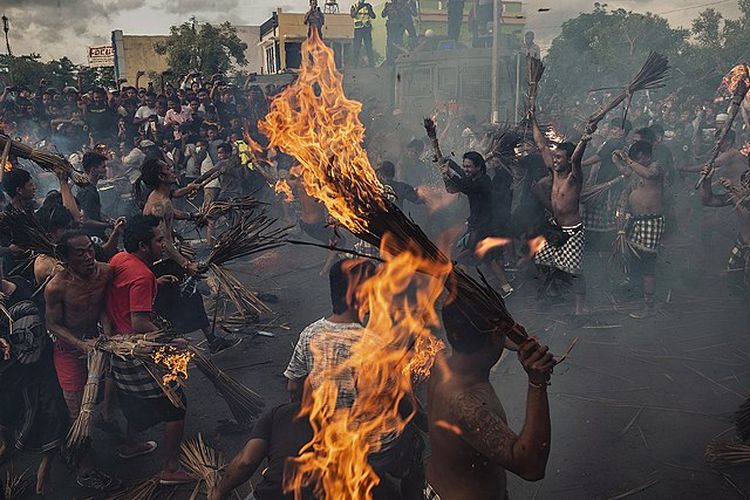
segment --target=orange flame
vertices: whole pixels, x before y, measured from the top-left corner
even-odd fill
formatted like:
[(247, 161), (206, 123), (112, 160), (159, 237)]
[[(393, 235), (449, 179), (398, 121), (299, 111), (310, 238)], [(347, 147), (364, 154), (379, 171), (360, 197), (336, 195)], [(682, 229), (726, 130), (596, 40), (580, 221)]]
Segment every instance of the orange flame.
[[(315, 432), (312, 441), (303, 447), (300, 456), (289, 461), (285, 472), (284, 491), (299, 494), (304, 486), (315, 485), (316, 497), (347, 500), (372, 499), (372, 489), (381, 481), (368, 463), (368, 456), (379, 451), (401, 433), (413, 416), (399, 414), (399, 404), (411, 395), (413, 378), (427, 375), (437, 352), (442, 348), (442, 344), (432, 336), (431, 329), (439, 327), (439, 320), (435, 305), (451, 267), (449, 263), (438, 264), (421, 259), (407, 251), (394, 256), (387, 254), (387, 235), (381, 246), (381, 254), (387, 259), (373, 277), (367, 280), (355, 291), (362, 318), (368, 317), (367, 331), (352, 348), (350, 357), (343, 363), (314, 378), (321, 381), (319, 386), (305, 392), (302, 414), (307, 414)], [(340, 379), (346, 373), (355, 374), (356, 399), (350, 408), (336, 408)], [(429, 274), (418, 273), (417, 269), (430, 269)]]
[(528, 241), (529, 249), (529, 256), (532, 257), (542, 249), (547, 243), (546, 239), (542, 236), (538, 236)]
[(424, 184), (416, 187), (415, 189), (420, 197), (424, 200), (430, 214), (433, 214), (447, 207), (458, 199), (459, 195), (448, 193), (443, 186), (438, 187)]
[(501, 247), (509, 244), (513, 241), (509, 238), (495, 237), (487, 237), (480, 241), (477, 245), (475, 249), (475, 253), (479, 258), (483, 258), (488, 252), (494, 248)]
[(279, 179), (275, 184), (274, 190), (278, 194), (283, 194), (285, 203), (290, 203), (294, 201), (294, 198), (291, 186), (289, 184), (286, 179)]
[(435, 421), (435, 426), (449, 431), (453, 433), (458, 436), (461, 436), (463, 433), (461, 429), (457, 426), (446, 421), (441, 419)]
[(302, 46), (302, 62), (299, 74), (294, 83), (287, 87), (272, 101), (269, 112), (257, 126), (269, 139), (271, 147), (277, 147), (295, 158), (301, 164), (305, 190), (311, 196), (321, 201), (333, 217), (348, 229), (355, 231), (366, 231), (367, 225), (364, 216), (370, 209), (385, 207), (383, 186), (378, 180), (362, 145), (365, 130), (359, 118), (362, 104), (344, 96), (341, 74), (336, 70), (333, 51), (323, 43), (314, 29), (312, 35)]
[(722, 78), (722, 84), (731, 94), (735, 91), (740, 83), (740, 82), (744, 81), (746, 85), (750, 86), (750, 80), (748, 77), (748, 73), (749, 67), (743, 64), (741, 64), (732, 68), (732, 70)]
[(155, 363), (163, 366), (168, 371), (161, 377), (164, 384), (181, 380), (188, 380), (188, 366), (194, 354), (188, 351), (178, 351), (175, 347), (169, 347), (160, 347), (153, 355), (153, 359)]

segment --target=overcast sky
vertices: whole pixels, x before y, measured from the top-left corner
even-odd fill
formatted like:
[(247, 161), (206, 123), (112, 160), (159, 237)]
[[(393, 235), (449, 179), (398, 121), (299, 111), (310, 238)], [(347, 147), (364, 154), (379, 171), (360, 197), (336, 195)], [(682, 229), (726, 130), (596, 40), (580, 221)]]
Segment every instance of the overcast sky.
[[(112, 29), (121, 29), (127, 34), (166, 34), (171, 25), (185, 21), (193, 14), (200, 21), (220, 22), (228, 19), (235, 24), (259, 24), (268, 18), (274, 8), (281, 7), (285, 10), (304, 11), (307, 6), (307, 0), (0, 0), (0, 11), (11, 19), (11, 44), (14, 54), (40, 53), (45, 59), (66, 55), (76, 62), (84, 62), (88, 45), (109, 44)], [(739, 14), (736, 0), (611, 0), (606, 3), (612, 8), (620, 7), (636, 11), (650, 11), (667, 17), (673, 25), (689, 26), (690, 20), (702, 10), (710, 6), (720, 11), (727, 17), (735, 17)], [(583, 11), (592, 11), (594, 2), (590, 0), (528, 0), (523, 3), (528, 17), (528, 27), (538, 32), (538, 40), (544, 50), (559, 31), (561, 23)], [(341, 0), (341, 11), (347, 11), (352, 0)], [(539, 8), (550, 8), (549, 12), (539, 13)], [(370, 0), (373, 4), (382, 2)]]

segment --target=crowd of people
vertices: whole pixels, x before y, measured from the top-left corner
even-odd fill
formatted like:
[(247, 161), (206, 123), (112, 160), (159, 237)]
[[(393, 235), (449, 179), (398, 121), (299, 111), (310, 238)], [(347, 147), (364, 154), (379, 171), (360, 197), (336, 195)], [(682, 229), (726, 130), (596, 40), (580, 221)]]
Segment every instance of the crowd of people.
[[(12, 154), (3, 168), (4, 210), (33, 218), (55, 245), (55, 255), (32, 255), (5, 230), (0, 240), (3, 258), (0, 291), (11, 322), (0, 327), (0, 386), (0, 460), (14, 447), (42, 454), (35, 488), (46, 491), (51, 465), (71, 423), (80, 414), (87, 373), (86, 358), (100, 335), (129, 335), (160, 330), (157, 316), (178, 333), (202, 332), (213, 355), (235, 346), (240, 339), (217, 336), (210, 326), (201, 291), (184, 283), (201, 275), (197, 255), (207, 252), (228, 220), (212, 220), (192, 251), (181, 231), (197, 218), (200, 204), (252, 194), (269, 203), (269, 209), (324, 245), (348, 238), (305, 189), (293, 158), (269, 148), (257, 125), (280, 89), (248, 83), (243, 89), (227, 84), (222, 76), (192, 73), (160, 89), (123, 85), (116, 90), (96, 89), (10, 88), (0, 96), (0, 122), (10, 136), (66, 156), (85, 179), (74, 182), (63, 169), (51, 174)], [(466, 116), (439, 124), (445, 151), (462, 151), (460, 165), (450, 158), (435, 158), (420, 136), (401, 137), (394, 156), (372, 138), (366, 142), (390, 201), (409, 210), (433, 237), (461, 217), (461, 207), (469, 208), (463, 235), (457, 240), (455, 257), (460, 263), (484, 266), (504, 297), (512, 296), (514, 277), (533, 272), (539, 277), (538, 302), (543, 307), (572, 298), (572, 315), (577, 323), (590, 321), (584, 258), (622, 244), (626, 272), (621, 276), (628, 290), (638, 290), (642, 306), (630, 316), (647, 320), (657, 310), (657, 262), (663, 239), (689, 223), (682, 205), (699, 199), (705, 207), (735, 207), (740, 235), (727, 266), (736, 288), (747, 295), (750, 254), (750, 172), (747, 157), (740, 151), (742, 124), (730, 131), (712, 171), (703, 163), (728, 116), (717, 111), (723, 104), (668, 99), (659, 103), (635, 100), (630, 115), (576, 128), (577, 119), (552, 106), (544, 109), (544, 125), (530, 108), (527, 121), (508, 131)], [(532, 339), (518, 346), (481, 319), (448, 304), (442, 310), (443, 325), (452, 353), (441, 353), (428, 383), (426, 408), (404, 410), (416, 415), (404, 432), (370, 461), (382, 482), (374, 492), (378, 498), (504, 498), (507, 470), (529, 481), (543, 478), (550, 446), (550, 420), (546, 389), (555, 363), (547, 347)], [(333, 252), (323, 271), (330, 279), (331, 312), (302, 331), (285, 373), (291, 402), (274, 408), (259, 418), (245, 446), (208, 498), (222, 499), (256, 472), (264, 459), (269, 464), (255, 492), (255, 499), (283, 498), (284, 464), (310, 440), (313, 430), (300, 411), (303, 393), (350, 354), (352, 345), (368, 334), (358, 309), (356, 288), (373, 273), (374, 261), (339, 260)], [(129, 423), (118, 456), (129, 460), (154, 452), (158, 444), (138, 438), (139, 433), (164, 422), (165, 461), (158, 477), (163, 485), (194, 481), (178, 462), (188, 405), (184, 392), (174, 389), (183, 404), (175, 407), (141, 363), (113, 357), (103, 392), (100, 427), (111, 428), (117, 407)], [(520, 435), (510, 429), (488, 374), (506, 347), (515, 351), (528, 375), (528, 412)], [(98, 469), (86, 453), (76, 464), (76, 483), (96, 491), (115, 490), (121, 482)], [(389, 39), (410, 35), (408, 2), (386, 3)], [(363, 0), (350, 10), (371, 65), (371, 6)], [(356, 401), (355, 374), (338, 380), (338, 404), (345, 408)], [(273, 190), (281, 181), (291, 188), (294, 205)], [(317, 10), (306, 18), (311, 29), (320, 29), (324, 21)], [(700, 174), (706, 175), (698, 198), (687, 197)], [(428, 466), (422, 467), (426, 434), (433, 454)], [(448, 2), (450, 12), (463, 12), (463, 2)], [(378, 250), (357, 247), (361, 254)], [(712, 237), (705, 224), (704, 241)], [(743, 108), (746, 129), (750, 118)]]

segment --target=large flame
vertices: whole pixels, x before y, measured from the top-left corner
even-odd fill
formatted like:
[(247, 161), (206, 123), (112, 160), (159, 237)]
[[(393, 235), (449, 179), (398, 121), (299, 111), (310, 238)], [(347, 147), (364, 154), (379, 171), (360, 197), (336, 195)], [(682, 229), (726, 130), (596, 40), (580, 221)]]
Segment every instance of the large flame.
[(167, 347), (162, 347), (153, 353), (153, 361), (157, 364), (162, 366), (166, 371), (162, 378), (164, 384), (175, 382), (182, 380), (187, 380), (189, 375), (188, 370), (188, 366), (194, 354), (188, 351), (181, 351), (171, 346)]
[[(435, 306), (451, 268), (450, 261), (439, 263), (421, 258), (422, 250), (415, 249), (394, 255), (386, 249), (404, 247), (403, 243), (389, 245), (390, 238), (387, 233), (381, 240), (381, 256), (386, 260), (374, 276), (358, 289), (361, 315), (368, 318), (366, 335), (352, 349), (351, 356), (342, 364), (314, 377), (321, 385), (307, 387), (301, 411), (308, 416), (314, 431), (313, 439), (302, 449), (299, 457), (288, 462), (284, 476), (284, 489), (299, 498), (303, 487), (314, 487), (317, 498), (367, 500), (380, 479), (368, 463), (368, 456), (378, 451), (388, 439), (399, 435), (412, 416), (398, 413), (399, 404), (411, 394), (413, 380), (424, 378), (429, 371), (435, 354), (443, 346), (430, 333), (439, 323)], [(324, 204), (331, 217), (351, 231), (360, 234), (368, 230), (367, 215), (386, 209), (385, 192), (374, 171), (362, 146), (365, 130), (359, 118), (361, 104), (344, 96), (341, 76), (336, 70), (332, 50), (324, 45), (314, 29), (302, 47), (302, 65), (296, 81), (275, 98), (265, 119), (257, 125), (269, 139), (270, 146), (278, 148), (297, 160), (306, 193)], [(356, 400), (351, 408), (337, 407), (340, 379), (347, 374), (355, 374)], [(310, 346), (314, 358), (317, 348)]]
[(290, 203), (294, 201), (294, 197), (292, 189), (286, 179), (279, 179), (275, 184), (274, 190), (278, 194), (283, 195), (285, 203)]
[(277, 147), (297, 159), (301, 165), (305, 188), (309, 195), (322, 201), (332, 216), (351, 231), (362, 231), (368, 227), (363, 215), (372, 208), (384, 206), (384, 193), (362, 145), (365, 130), (359, 118), (362, 104), (344, 96), (341, 74), (336, 70), (333, 51), (323, 43), (313, 29), (312, 35), (302, 46), (302, 64), (297, 79), (273, 100), (268, 114), (257, 126), (269, 138), (270, 146)]
[[(368, 455), (380, 451), (382, 445), (400, 434), (413, 416), (399, 414), (400, 403), (411, 394), (413, 381), (428, 374), (435, 355), (444, 345), (432, 335), (431, 330), (440, 326), (435, 306), (451, 267), (449, 263), (439, 264), (421, 259), (407, 251), (394, 256), (386, 253), (389, 244), (384, 241), (380, 249), (386, 260), (373, 277), (365, 281), (357, 291), (361, 317), (368, 317), (367, 333), (353, 346), (350, 359), (326, 373), (316, 374), (315, 379), (323, 382), (316, 388), (308, 387), (303, 402), (302, 413), (308, 413), (314, 432), (313, 440), (303, 448), (299, 457), (289, 461), (285, 470), (284, 490), (299, 495), (304, 486), (314, 487), (317, 498), (348, 500), (372, 498), (372, 490), (381, 480), (367, 462)], [(338, 385), (336, 379), (347, 373), (355, 373), (356, 400), (351, 408), (337, 408)], [(417, 273), (417, 269), (430, 271)]]
[(722, 85), (732, 94), (737, 88), (740, 82), (744, 81), (746, 85), (750, 86), (750, 80), (748, 77), (748, 71), (750, 68), (742, 63), (732, 68), (733, 69), (722, 78)]

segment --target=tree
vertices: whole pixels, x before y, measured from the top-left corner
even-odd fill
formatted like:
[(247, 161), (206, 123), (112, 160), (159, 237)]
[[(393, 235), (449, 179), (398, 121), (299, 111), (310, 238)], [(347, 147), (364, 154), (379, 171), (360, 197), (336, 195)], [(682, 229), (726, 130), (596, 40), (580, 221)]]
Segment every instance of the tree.
[(156, 50), (158, 54), (166, 54), (168, 63), (177, 75), (185, 75), (191, 71), (196, 70), (206, 75), (218, 74), (225, 74), (231, 67), (232, 61), (237, 64), (243, 66), (247, 64), (245, 53), (248, 47), (237, 35), (236, 30), (229, 22), (216, 26), (209, 23), (202, 24), (197, 28), (194, 23), (187, 22), (177, 26), (171, 26), (170, 31), (170, 36), (164, 43), (157, 45)]
[(590, 90), (605, 88), (621, 88), (638, 70), (651, 50), (657, 50), (672, 60), (678, 57), (686, 42), (689, 31), (671, 28), (666, 19), (649, 13), (643, 14), (620, 9), (609, 11), (606, 6), (596, 3), (593, 12), (582, 14), (563, 23), (561, 34), (554, 39), (545, 61), (547, 65), (544, 84), (544, 98), (570, 103), (585, 100)]

